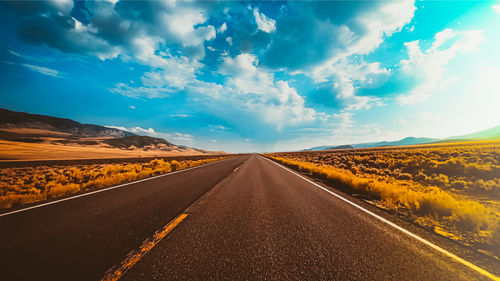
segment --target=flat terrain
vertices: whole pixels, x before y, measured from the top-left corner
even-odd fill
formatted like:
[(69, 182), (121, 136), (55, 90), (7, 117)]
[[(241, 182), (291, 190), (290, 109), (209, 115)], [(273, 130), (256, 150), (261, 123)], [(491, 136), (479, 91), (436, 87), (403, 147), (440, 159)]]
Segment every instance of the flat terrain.
[(354, 195), (368, 200), (380, 207), (391, 210), (394, 214), (437, 233), (451, 238), (475, 250), (495, 257), (500, 260), (500, 140), (492, 140), (447, 144), (434, 144), (413, 146), (323, 151), (274, 153), (267, 155), (286, 165)]
[(51, 166), (77, 166), (82, 165), (105, 164), (134, 163), (142, 163), (151, 161), (157, 159), (162, 159), (165, 161), (178, 160), (176, 161), (210, 159), (210, 158), (226, 156), (232, 156), (229, 154), (203, 154), (201, 155), (190, 155), (174, 156), (152, 157), (109, 158), (98, 158), (76, 159), (43, 160), (17, 160), (19, 161), (0, 160), (0, 168), (13, 168), (17, 167), (22, 168), (28, 167)]
[(488, 280), (478, 273), (401, 232), (261, 156), (253, 155), (233, 158), (205, 166), (83, 197), (0, 217), (0, 238), (2, 277), (6, 280), (97, 280), (104, 276), (105, 272), (122, 261), (130, 251), (135, 250), (147, 239), (178, 215), (185, 212), (188, 216), (122, 277), (126, 280), (314, 280)]
[(133, 249), (137, 247), (157, 230), (166, 224), (205, 193), (218, 182), (232, 172), (246, 158), (240, 157), (162, 177), (67, 201), (6, 216), (0, 216), (0, 248), (2, 252), (0, 258), (2, 280), (99, 280), (109, 268), (118, 263)]
[(4, 140), (0, 140), (0, 160), (43, 160), (84, 159), (107, 158), (122, 158), (145, 157), (157, 157), (178, 156), (187, 155), (204, 154), (204, 152), (190, 148), (174, 149), (168, 151), (156, 150), (146, 150), (139, 148), (135, 148), (125, 149), (106, 147), (98, 145), (83, 145), (75, 144), (71, 145), (54, 144), (46, 142), (40, 143), (35, 143), (17, 142)]

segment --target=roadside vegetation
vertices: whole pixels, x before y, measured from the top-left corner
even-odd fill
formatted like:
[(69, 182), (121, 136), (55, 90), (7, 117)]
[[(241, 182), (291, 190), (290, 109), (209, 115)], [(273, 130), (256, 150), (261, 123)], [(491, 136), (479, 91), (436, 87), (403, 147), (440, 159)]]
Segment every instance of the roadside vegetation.
[(500, 257), (500, 141), (489, 141), (460, 144), (426, 145), (428, 146), (308, 152), (281, 153), (266, 155), (294, 169), (321, 180), (335, 187), (339, 187), (352, 194), (356, 195), (377, 206), (388, 210), (412, 222), (492, 256)]
[(68, 166), (54, 166), (20, 167), (0, 169), (0, 208), (5, 209), (40, 201), (56, 198), (70, 194), (92, 190), (146, 178), (188, 168), (226, 159), (230, 156), (218, 157), (195, 160), (186, 160), (178, 161), (176, 160), (166, 161), (162, 159), (155, 159), (151, 161), (143, 163), (95, 164)]

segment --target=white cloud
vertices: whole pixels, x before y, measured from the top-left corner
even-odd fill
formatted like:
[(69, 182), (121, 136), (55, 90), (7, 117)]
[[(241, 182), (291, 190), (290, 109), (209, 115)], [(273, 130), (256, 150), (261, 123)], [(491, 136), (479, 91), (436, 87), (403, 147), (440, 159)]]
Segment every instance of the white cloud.
[(22, 57), (24, 56), (19, 53), (13, 50), (8, 50), (9, 53), (17, 57)]
[(306, 107), (304, 99), (285, 81), (276, 80), (273, 74), (257, 67), (258, 61), (254, 55), (243, 53), (233, 58), (225, 56), (218, 72), (226, 76), (223, 86), (218, 84), (199, 81), (189, 85), (188, 93), (190, 93), (192, 99), (197, 101), (201, 105), (200, 110), (207, 112), (229, 122), (233, 126), (239, 129), (251, 131), (259, 123), (263, 132), (276, 132), (281, 130), (285, 127), (314, 121), (318, 117), (315, 110)]
[(125, 131), (131, 132), (138, 135), (144, 135), (154, 137), (162, 138), (173, 143), (178, 144), (186, 144), (190, 145), (195, 140), (193, 135), (177, 132), (169, 133), (162, 132), (158, 132), (152, 128), (145, 129), (141, 127), (134, 127), (128, 128), (121, 126), (105, 126), (109, 128), (113, 128)]
[(402, 104), (414, 104), (422, 102), (426, 100), (434, 93), (447, 87), (459, 78), (453, 77), (446, 77), (447, 64), (460, 53), (466, 53), (474, 51), (484, 39), (482, 32), (478, 30), (462, 31), (455, 31), (451, 29), (445, 29), (435, 35), (435, 40), (430, 48), (425, 51), (421, 50), (418, 40), (405, 43), (409, 58), (408, 60), (402, 60), (399, 64), (400, 70), (405, 74), (411, 76), (417, 76), (424, 81), (408, 93), (399, 96), (398, 101)]
[(372, 108), (374, 106), (383, 106), (385, 105), (381, 99), (376, 97), (364, 96), (355, 96), (349, 100), (350, 102), (346, 108), (344, 110), (348, 111), (355, 110), (359, 110), (363, 109), (368, 110)]
[(172, 93), (185, 89), (189, 84), (196, 80), (195, 73), (197, 69), (201, 67), (200, 63), (183, 56), (176, 57), (166, 53), (158, 55), (154, 53), (149, 53), (145, 51), (142, 57), (146, 60), (157, 61), (153, 63), (158, 67), (155, 71), (147, 72), (141, 77), (142, 86), (139, 86), (132, 84), (119, 83), (109, 90), (126, 96), (138, 98), (142, 97), (153, 98), (160, 98), (169, 96)]
[(192, 117), (192, 115), (186, 114), (172, 114), (168, 116), (172, 117), (185, 118)]
[(132, 127), (134, 128), (129, 128), (128, 131), (129, 131), (136, 134), (140, 135), (157, 136), (158, 136), (158, 133), (152, 128), (145, 129), (140, 127)]
[(500, 14), (500, 5), (492, 5), (491, 7), (496, 14)]
[(399, 31), (412, 20), (416, 8), (414, 4), (414, 0), (404, 0), (400, 1), (387, 1), (375, 9), (360, 14), (354, 21), (358, 22), (367, 32), (357, 41), (348, 48), (349, 54), (366, 54), (370, 52), (380, 45), (383, 41), (385, 36), (390, 36), (394, 33)]
[(128, 131), (130, 130), (122, 126), (104, 126), (106, 127), (120, 130), (124, 131)]
[(348, 111), (353, 110), (369, 109), (373, 106), (380, 106), (384, 105), (381, 99), (373, 96), (356, 96), (356, 91), (361, 88), (375, 88), (383, 84), (388, 78), (390, 74), (389, 70), (381, 67), (379, 62), (375, 62), (369, 63), (361, 61), (354, 62), (348, 59), (343, 59), (334, 63), (321, 66), (316, 68), (310, 75), (317, 83), (323, 83), (333, 81), (332, 91), (336, 92), (336, 98), (343, 102), (347, 106), (343, 109)]
[(253, 75), (257, 70), (256, 66), (257, 60), (256, 56), (251, 54), (244, 53), (239, 55), (234, 58), (228, 57), (223, 57), (223, 63), (220, 68), (219, 72), (224, 75)]
[(259, 29), (267, 33), (271, 33), (275, 31), (276, 29), (275, 25), (276, 21), (270, 18), (266, 17), (263, 13), (259, 13), (258, 9), (254, 7), (253, 13), (257, 25)]
[(336, 98), (347, 104), (345, 110), (353, 110), (368, 109), (375, 105), (380, 106), (384, 103), (377, 97), (359, 97), (355, 95), (359, 88), (376, 88), (384, 83), (390, 75), (390, 71), (380, 66), (379, 62), (365, 62), (353, 57), (353, 55), (361, 55), (369, 53), (379, 46), (385, 38), (400, 30), (412, 20), (416, 8), (413, 0), (405, 0), (403, 1), (386, 1), (374, 8), (358, 14), (353, 20), (358, 28), (361, 28), (362, 32), (353, 32), (347, 24), (338, 27), (338, 34), (345, 44), (343, 51), (336, 52), (325, 62), (315, 67), (311, 71), (302, 73), (313, 78), (316, 83), (331, 83), (332, 91), (336, 93)]
[(56, 70), (49, 68), (35, 65), (29, 64), (24, 64), (24, 63), (20, 65), (23, 66), (31, 70), (45, 75), (54, 77), (59, 78), (61, 77), (60, 72)]
[(165, 29), (170, 37), (184, 46), (197, 46), (202, 45), (204, 41), (209, 41), (215, 38), (216, 34), (215, 28), (211, 25), (194, 27), (204, 23), (207, 19), (201, 10), (180, 8), (170, 13), (163, 13), (161, 24)]
[[(389, 74), (388, 70), (380, 66), (380, 63), (376, 62), (369, 63), (361, 61), (362, 62), (353, 62), (347, 59), (343, 59), (333, 63), (324, 65), (316, 68), (310, 74), (316, 83), (325, 82), (331, 80), (335, 81), (334, 86), (338, 93), (338, 98), (348, 98), (354, 96), (356, 88), (363, 87), (367, 87), (369, 88), (377, 85), (386, 80)], [(354, 86), (355, 83), (358, 86)]]
[(50, 3), (52, 5), (57, 8), (60, 12), (65, 13), (69, 13), (72, 11), (74, 4), (72, 0), (51, 0)]
[(364, 1), (363, 5), (356, 6), (349, 10), (346, 20), (339, 19), (337, 14), (342, 3), (337, 1), (304, 1), (300, 1), (288, 3), (294, 13), (283, 13), (277, 18), (276, 33), (272, 35), (272, 39), (261, 58), (264, 65), (277, 69), (283, 69), (293, 71), (303, 71), (306, 76), (311, 68), (332, 64), (355, 55), (365, 55), (376, 49), (386, 38), (399, 31), (412, 20), (415, 11), (414, 0), (402, 0), (398, 1)]
[(134, 106), (129, 106), (129, 108), (135, 110), (137, 108)]
[(223, 33), (227, 30), (227, 26), (225, 21), (217, 30), (218, 33)]
[[(146, 47), (149, 53), (149, 47), (154, 46), (148, 41), (154, 41), (164, 47), (173, 48), (192, 58), (201, 59), (204, 55), (204, 43), (215, 38), (216, 30), (212, 25), (207, 24), (208, 16), (208, 10), (206, 6), (186, 1), (156, 1), (144, 2), (140, 5), (115, 5), (116, 0), (100, 1), (88, 1), (84, 4), (89, 14), (85, 23), (72, 16), (73, 1), (67, 0), (54, 0), (45, 2), (34, 7), (29, 21), (19, 20), (20, 25), (31, 25), (33, 31), (22, 35), (27, 39), (40, 44), (44, 43), (63, 52), (96, 56), (102, 60), (120, 57), (133, 57), (138, 56), (138, 60), (146, 65), (149, 61), (142, 58), (141, 48)], [(155, 51), (161, 51), (158, 44), (155, 44)]]
[(339, 113), (334, 113), (332, 117), (337, 120), (338, 120), (338, 126), (341, 128), (346, 128), (351, 127), (354, 123), (353, 119), (352, 121), (353, 113), (351, 112), (343, 112)]
[(192, 144), (194, 140), (194, 136), (193, 135), (176, 132), (172, 133), (159, 133), (159, 136), (175, 143), (184, 144)]
[(226, 41), (231, 47), (233, 44), (232, 37), (227, 37), (226, 40)]

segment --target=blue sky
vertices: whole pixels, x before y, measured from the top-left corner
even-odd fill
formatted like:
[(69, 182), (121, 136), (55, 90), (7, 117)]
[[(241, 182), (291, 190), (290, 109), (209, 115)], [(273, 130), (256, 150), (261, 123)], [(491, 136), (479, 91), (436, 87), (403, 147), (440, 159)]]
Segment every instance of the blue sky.
[(345, 1), (297, 2), (275, 1), (258, 2), (158, 1), (54, 1), (1, 2), (0, 11), (0, 60), (1, 108), (70, 118), (82, 122), (123, 128), (136, 133), (162, 137), (175, 143), (207, 149), (235, 152), (296, 150), (319, 145), (335, 145), (383, 140), (394, 140), (409, 136), (424, 137), (445, 137), (473, 132), (500, 124), (500, 91), (498, 85), (500, 74), (500, 1)]

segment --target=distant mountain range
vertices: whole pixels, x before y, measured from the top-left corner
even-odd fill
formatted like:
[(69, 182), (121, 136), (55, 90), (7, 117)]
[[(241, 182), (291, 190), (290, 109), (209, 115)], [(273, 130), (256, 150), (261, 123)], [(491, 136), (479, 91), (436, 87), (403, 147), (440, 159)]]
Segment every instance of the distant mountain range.
[(177, 153), (184, 153), (199, 154), (208, 153), (208, 151), (201, 150), (173, 144), (165, 139), (148, 136), (140, 136), (133, 133), (118, 129), (91, 124), (84, 124), (68, 119), (35, 114), (11, 111), (6, 109), (0, 109), (0, 140), (4, 140), (21, 143), (40, 143), (56, 145), (66, 145), (91, 147), (116, 148), (124, 150), (128, 150), (139, 149), (145, 151), (150, 151), (154, 150), (163, 151), (174, 151)]
[(481, 131), (466, 135), (458, 136), (456, 136), (448, 138), (449, 140), (466, 139), (464, 140), (473, 139), (500, 139), (500, 125), (495, 127)]
[(117, 129), (91, 124), (84, 124), (68, 119), (28, 113), (11, 111), (6, 109), (0, 109), (0, 130), (5, 129), (30, 129), (50, 131), (59, 136), (63, 133), (76, 138), (87, 137), (104, 137), (123, 138), (133, 136), (135, 136), (135, 134)]
[(340, 149), (363, 148), (392, 146), (418, 145), (419, 144), (442, 143), (458, 142), (480, 140), (487, 140), (500, 139), (500, 125), (492, 128), (474, 133), (460, 136), (456, 136), (443, 139), (429, 138), (424, 138), (408, 137), (400, 140), (394, 141), (388, 141), (365, 143), (354, 144), (335, 146), (318, 146), (302, 150), (305, 151), (310, 151), (331, 150)]

